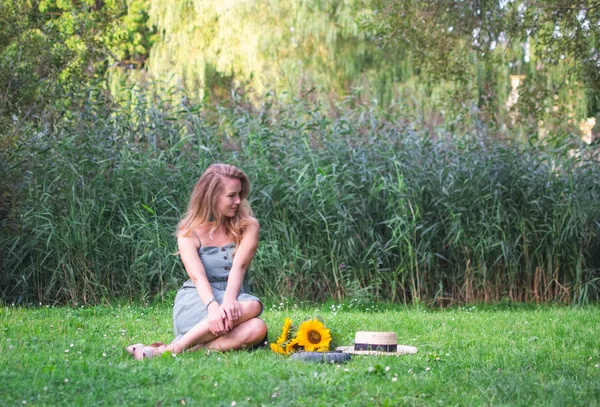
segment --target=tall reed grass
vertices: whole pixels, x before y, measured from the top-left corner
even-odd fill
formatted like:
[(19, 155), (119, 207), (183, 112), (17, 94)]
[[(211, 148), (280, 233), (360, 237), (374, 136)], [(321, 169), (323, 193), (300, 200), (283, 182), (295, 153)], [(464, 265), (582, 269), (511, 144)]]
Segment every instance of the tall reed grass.
[(385, 300), (396, 302), (425, 302), (443, 305), (472, 302), (519, 301), (582, 303), (598, 301), (600, 292), (600, 165), (582, 149), (577, 158), (569, 158), (565, 148), (553, 149), (540, 145), (521, 145), (486, 134), (486, 126), (475, 119), (433, 129), (405, 116), (401, 108), (382, 112), (371, 106), (340, 107), (335, 115), (326, 115), (319, 106), (301, 101), (283, 106), (268, 98), (259, 109), (239, 102), (219, 106), (191, 105), (183, 98), (178, 104), (139, 92), (125, 106), (112, 106), (92, 89), (46, 133), (28, 135), (32, 141), (12, 159), (29, 158), (6, 175), (21, 177), (12, 208), (2, 220), (0, 289), (6, 301), (55, 303), (101, 302), (121, 298), (147, 300), (169, 297), (187, 276), (177, 257), (173, 230), (185, 207), (192, 185), (209, 163), (220, 161), (236, 164), (248, 174), (252, 185), (250, 201), (261, 225), (261, 242), (253, 264), (252, 277), (256, 293), (272, 298)]

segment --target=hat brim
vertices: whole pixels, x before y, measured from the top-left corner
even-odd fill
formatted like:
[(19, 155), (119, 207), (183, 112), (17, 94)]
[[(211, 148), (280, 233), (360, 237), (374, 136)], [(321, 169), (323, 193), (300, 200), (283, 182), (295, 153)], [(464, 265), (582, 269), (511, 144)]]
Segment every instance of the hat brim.
[(336, 351), (339, 351), (352, 354), (359, 355), (387, 356), (396, 356), (406, 354), (413, 354), (418, 352), (418, 349), (416, 347), (404, 345), (397, 345), (397, 349), (396, 352), (374, 351), (360, 351), (354, 350), (354, 346), (346, 346), (336, 347)]

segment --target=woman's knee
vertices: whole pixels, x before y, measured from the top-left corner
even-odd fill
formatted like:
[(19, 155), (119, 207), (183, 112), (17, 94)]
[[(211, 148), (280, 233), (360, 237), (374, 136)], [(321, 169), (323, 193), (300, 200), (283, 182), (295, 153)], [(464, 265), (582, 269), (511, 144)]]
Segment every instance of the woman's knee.
[(252, 317), (255, 317), (259, 315), (262, 311), (262, 304), (258, 301), (253, 300), (251, 301), (244, 301), (243, 303), (247, 313)]
[(253, 318), (245, 323), (249, 324), (248, 328), (250, 339), (249, 337), (250, 342), (255, 343), (264, 339), (267, 334), (267, 327), (264, 321), (258, 318)]

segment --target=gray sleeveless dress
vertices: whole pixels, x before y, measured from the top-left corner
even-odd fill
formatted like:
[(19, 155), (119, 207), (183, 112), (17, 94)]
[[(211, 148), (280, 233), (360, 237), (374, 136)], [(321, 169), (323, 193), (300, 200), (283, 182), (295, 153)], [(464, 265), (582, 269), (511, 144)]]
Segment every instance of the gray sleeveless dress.
[[(198, 251), (200, 259), (203, 265), (209, 282), (212, 288), (213, 294), (218, 303), (222, 304), (230, 269), (231, 269), (234, 255), (235, 243), (231, 243), (224, 246), (207, 246), (201, 247)], [(191, 280), (187, 280), (178, 291), (174, 302), (173, 317), (175, 340), (180, 338), (197, 324), (208, 317), (208, 312), (197, 291), (195, 286)], [(254, 300), (261, 301), (249, 292), (248, 275), (249, 270), (247, 270), (237, 300), (242, 301)]]

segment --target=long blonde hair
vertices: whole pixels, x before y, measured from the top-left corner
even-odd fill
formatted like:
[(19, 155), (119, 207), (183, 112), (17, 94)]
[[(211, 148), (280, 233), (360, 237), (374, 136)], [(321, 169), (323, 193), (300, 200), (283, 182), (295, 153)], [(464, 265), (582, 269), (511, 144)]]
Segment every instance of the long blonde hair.
[[(247, 199), (250, 191), (250, 186), (248, 178), (245, 173), (234, 166), (226, 164), (217, 163), (209, 166), (202, 175), (193, 189), (185, 216), (177, 225), (177, 232), (188, 237), (194, 228), (214, 222), (209, 233), (213, 233), (219, 225), (223, 225), (228, 235), (232, 236), (237, 247), (241, 241), (246, 230), (249, 218), (254, 216)], [(220, 215), (216, 210), (219, 196), (223, 189), (222, 179), (225, 177), (239, 179), (241, 184), (240, 199), (240, 204), (234, 217), (229, 218)]]

